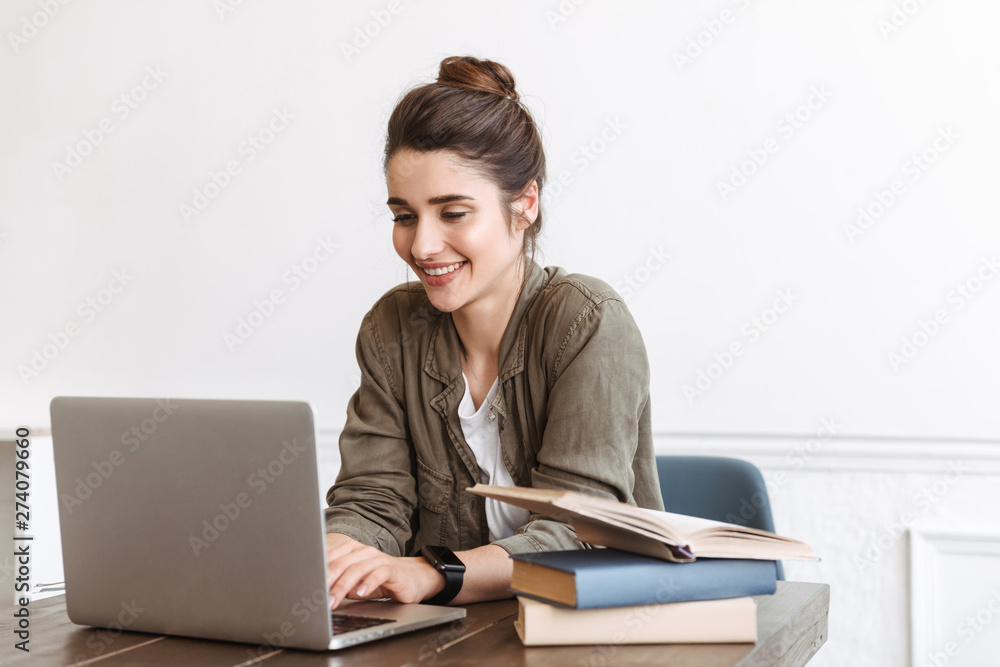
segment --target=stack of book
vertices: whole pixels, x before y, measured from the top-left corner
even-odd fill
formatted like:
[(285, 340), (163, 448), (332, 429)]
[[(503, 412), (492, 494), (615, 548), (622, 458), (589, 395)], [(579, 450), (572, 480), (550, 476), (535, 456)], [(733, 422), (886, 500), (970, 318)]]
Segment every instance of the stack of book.
[(756, 603), (751, 596), (773, 594), (776, 588), (776, 559), (819, 560), (805, 543), (761, 530), (682, 515), (639, 508), (622, 503), (570, 492), (477, 484), (469, 492), (507, 502), (573, 524), (581, 541), (609, 548), (513, 555), (512, 591), (518, 596), (519, 616), (514, 626), (525, 646), (651, 643), (736, 643), (757, 641)]

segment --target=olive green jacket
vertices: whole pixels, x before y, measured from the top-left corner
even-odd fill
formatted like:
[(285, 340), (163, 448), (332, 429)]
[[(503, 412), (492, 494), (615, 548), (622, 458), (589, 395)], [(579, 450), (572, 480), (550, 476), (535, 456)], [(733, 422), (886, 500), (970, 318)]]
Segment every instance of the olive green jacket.
[[(577, 491), (662, 510), (651, 437), (648, 360), (641, 334), (621, 297), (603, 281), (552, 267), (542, 269), (532, 262), (521, 294), (503, 336), (499, 352), (499, 389), (492, 404), (497, 420), (503, 460), (516, 485)], [(391, 555), (414, 555), (426, 544), (465, 550), (489, 543), (483, 498), (464, 492), (481, 476), (474, 455), (464, 439), (457, 409), (464, 394), (459, 339), (450, 314), (435, 310), (419, 282), (397, 286), (384, 295), (364, 317), (356, 343), (362, 383), (348, 404), (346, 424), (340, 438), (342, 464), (336, 483), (327, 493), (326, 530), (349, 536)], [(583, 548), (570, 525), (534, 514), (514, 536), (494, 542), (511, 553)]]

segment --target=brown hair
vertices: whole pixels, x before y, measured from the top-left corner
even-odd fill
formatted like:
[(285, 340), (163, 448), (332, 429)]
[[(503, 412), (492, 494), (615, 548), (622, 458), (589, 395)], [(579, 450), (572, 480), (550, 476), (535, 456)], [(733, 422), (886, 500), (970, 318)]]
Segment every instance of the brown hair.
[(410, 149), (421, 153), (437, 150), (451, 151), (497, 187), (508, 224), (512, 223), (517, 212), (513, 204), (524, 194), (533, 181), (537, 183), (539, 198), (538, 214), (533, 223), (525, 229), (522, 253), (533, 257), (542, 223), (541, 195), (545, 174), (545, 158), (540, 135), (530, 113), (520, 100), (512, 73), (500, 63), (466, 56), (442, 59), (437, 81), (411, 89), (397, 103), (388, 123), (383, 169), (387, 170), (391, 158), (401, 149)]

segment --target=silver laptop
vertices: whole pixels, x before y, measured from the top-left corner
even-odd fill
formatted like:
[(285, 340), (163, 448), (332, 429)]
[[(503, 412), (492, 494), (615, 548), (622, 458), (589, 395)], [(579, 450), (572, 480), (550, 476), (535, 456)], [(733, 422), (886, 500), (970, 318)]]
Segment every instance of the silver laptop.
[(50, 403), (68, 615), (75, 624), (250, 643), (262, 653), (278, 646), (317, 650), (334, 649), (464, 618), (465, 609), (368, 601), (342, 605), (330, 614), (322, 512), (318, 485), (313, 418), (309, 404), (296, 402), (57, 397)]

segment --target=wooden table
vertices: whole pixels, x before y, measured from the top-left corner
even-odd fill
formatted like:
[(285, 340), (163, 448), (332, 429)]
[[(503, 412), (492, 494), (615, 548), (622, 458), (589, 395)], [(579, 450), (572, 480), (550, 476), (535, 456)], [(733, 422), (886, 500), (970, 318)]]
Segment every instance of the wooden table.
[(263, 665), (267, 667), (290, 665), (372, 666), (413, 665), (528, 665), (596, 667), (626, 665), (669, 665), (673, 667), (797, 667), (805, 664), (826, 641), (829, 603), (829, 585), (780, 581), (775, 596), (758, 596), (758, 644), (589, 646), (524, 648), (512, 628), (517, 608), (514, 599), (470, 605), (465, 620), (335, 652), (318, 653), (294, 650), (276, 650), (264, 653), (249, 645), (88, 628), (72, 624), (66, 615), (64, 595), (39, 601), (30, 606), (31, 619), (30, 654), (14, 649), (10, 633), (0, 648), (0, 664), (13, 666), (68, 665), (93, 665), (101, 667), (116, 665)]

